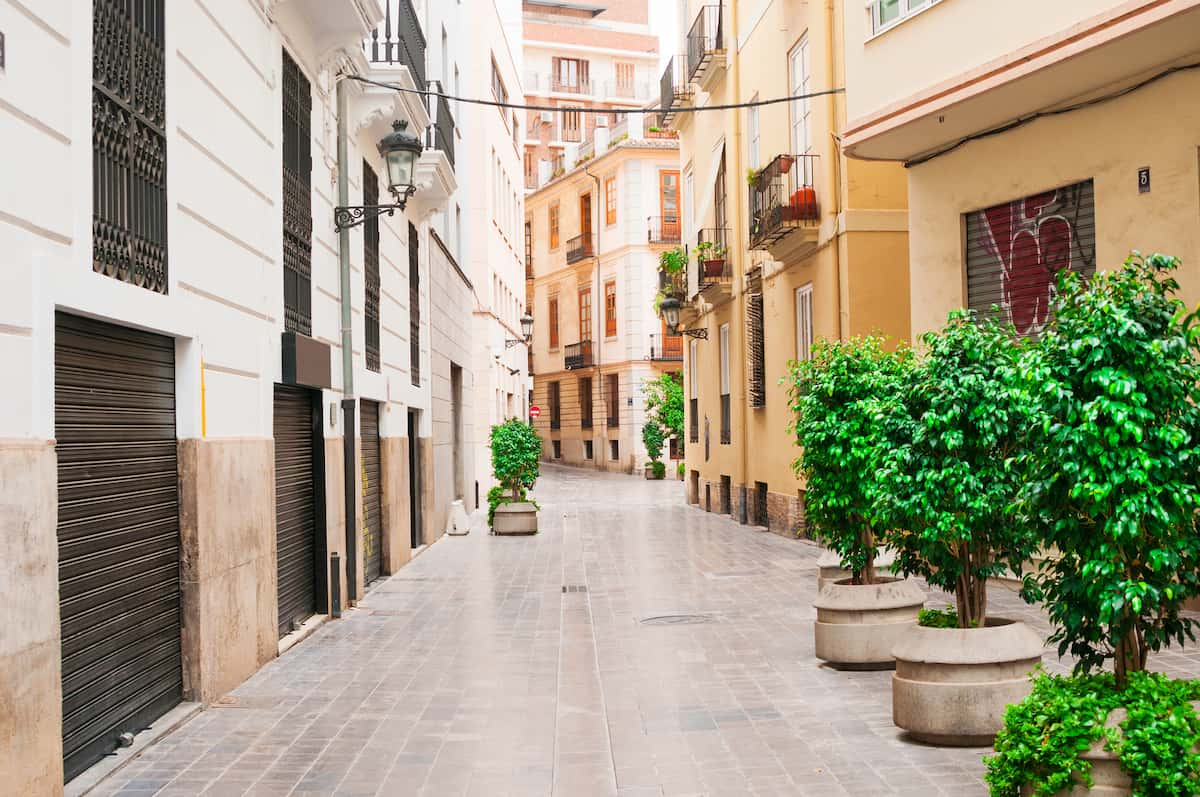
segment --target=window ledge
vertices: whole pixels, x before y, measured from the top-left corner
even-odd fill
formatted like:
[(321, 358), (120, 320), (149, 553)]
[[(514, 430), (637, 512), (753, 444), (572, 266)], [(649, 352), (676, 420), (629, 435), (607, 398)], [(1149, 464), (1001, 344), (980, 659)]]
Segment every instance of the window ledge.
[[(879, 30), (868, 35), (863, 44), (868, 44), (873, 41), (904, 25), (911, 20), (916, 18), (939, 5), (944, 0), (931, 0), (931, 2), (919, 9), (896, 20)], [(872, 26), (871, 20), (868, 20), (868, 27)], [(868, 14), (872, 13), (869, 6)]]

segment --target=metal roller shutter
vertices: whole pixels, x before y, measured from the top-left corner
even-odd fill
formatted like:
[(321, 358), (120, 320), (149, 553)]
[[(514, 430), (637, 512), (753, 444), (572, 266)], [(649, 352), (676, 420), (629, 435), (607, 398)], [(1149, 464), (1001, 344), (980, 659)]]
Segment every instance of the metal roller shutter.
[[(1049, 303), (1055, 289), (1057, 272), (1066, 267), (1089, 277), (1096, 269), (1094, 193), (1093, 181), (1082, 182), (966, 214), (966, 248), (968, 306), (982, 317), (994, 317), (1003, 322), (1011, 321), (1020, 334), (1038, 334), (1049, 320)], [(993, 304), (1002, 310), (993, 314)]]
[(182, 664), (180, 640), (180, 550), (175, 413), (174, 344), (172, 339), (59, 313), (56, 317), (55, 364), (55, 428), (58, 465), (58, 540), (62, 659), (64, 776), (68, 781), (117, 747), (120, 734), (139, 732), (182, 699)]
[(314, 481), (314, 446), (320, 429), (312, 391), (276, 384), (274, 396), (274, 438), (275, 454), (278, 621), (280, 637), (292, 632), (295, 624), (316, 613), (317, 521), (317, 498)]
[(363, 496), (363, 538), (364, 580), (367, 585), (382, 575), (381, 472), (381, 457), (379, 431), (379, 418), (380, 404), (363, 400), (361, 404), (361, 428)]

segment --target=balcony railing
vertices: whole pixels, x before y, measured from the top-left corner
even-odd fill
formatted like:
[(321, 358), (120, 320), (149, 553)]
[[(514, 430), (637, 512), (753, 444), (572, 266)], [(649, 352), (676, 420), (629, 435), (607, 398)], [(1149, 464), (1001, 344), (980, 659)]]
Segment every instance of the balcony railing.
[(449, 100), (444, 96), (447, 92), (439, 81), (430, 81), (429, 90), (438, 92), (441, 96), (434, 98), (431, 94), (431, 99), (436, 99), (436, 106), (431, 114), (435, 121), (434, 125), (430, 129), (429, 138), (430, 147), (444, 152), (452, 168), (455, 164), (455, 124), (451, 111)]
[(648, 233), (648, 243), (676, 245), (681, 242), (681, 218), (677, 215), (661, 217), (648, 217), (647, 221)]
[(586, 79), (579, 79), (572, 82), (562, 80), (555, 76), (550, 77), (550, 91), (558, 93), (565, 93), (593, 96), (593, 85), (591, 81)]
[[(564, 124), (561, 129), (561, 140), (565, 142), (577, 143), (583, 140), (582, 126), (570, 127)], [(580, 120), (580, 126), (584, 123)]]
[(426, 44), (413, 3), (409, 0), (385, 0), (385, 15), (383, 24), (374, 30), (364, 45), (366, 55), (371, 64), (405, 66), (411, 71), (415, 85), (419, 88), (428, 85), (425, 76)]
[(685, 72), (687, 58), (685, 54), (672, 57), (668, 63), (660, 79), (660, 92), (661, 118), (664, 126), (669, 125), (674, 118), (676, 109), (684, 102), (690, 99), (692, 95), (692, 86)]
[(573, 370), (592, 367), (594, 363), (593, 358), (593, 343), (589, 340), (567, 345), (564, 349), (564, 369)]
[(652, 334), (650, 338), (650, 360), (660, 362), (683, 362), (683, 335), (672, 335)]
[(614, 143), (627, 136), (629, 132), (629, 123), (627, 115), (622, 114), (619, 121), (610, 128), (610, 142)]
[(724, 49), (723, 38), (722, 9), (721, 5), (706, 5), (701, 7), (687, 37), (687, 62), (689, 79), (695, 81), (700, 79), (716, 53)]
[(595, 156), (595, 143), (594, 139), (591, 139), (581, 144), (577, 151), (576, 164), (589, 160)]
[(665, 271), (659, 271), (659, 289), (663, 296), (676, 298), (681, 300), (686, 297), (687, 289), (687, 275), (686, 270), (675, 273), (669, 273)]
[(749, 188), (750, 234), (750, 249), (762, 249), (779, 241), (795, 229), (805, 227), (818, 227), (820, 223), (820, 209), (815, 190), (816, 155), (783, 155), (777, 156), (759, 172), (755, 181)]
[[(707, 228), (698, 231), (696, 256), (693, 262), (696, 273), (696, 283), (701, 291), (716, 285), (728, 287), (732, 285), (732, 267), (728, 252), (729, 228)], [(712, 248), (700, 246), (706, 243), (712, 243)]]
[(572, 264), (587, 258), (594, 256), (594, 240), (592, 235), (588, 234), (584, 234), (570, 239), (566, 243), (566, 263)]

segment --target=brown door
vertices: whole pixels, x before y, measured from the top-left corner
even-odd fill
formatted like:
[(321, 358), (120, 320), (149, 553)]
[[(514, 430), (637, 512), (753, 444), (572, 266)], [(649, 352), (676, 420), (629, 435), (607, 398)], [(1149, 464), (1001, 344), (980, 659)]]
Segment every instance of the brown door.
[(591, 316), (591, 287), (580, 289), (578, 297), (579, 323), (579, 335), (581, 341), (591, 341), (592, 337)]
[(580, 226), (581, 234), (589, 237), (592, 232), (592, 206), (590, 193), (585, 193), (580, 196)]
[(676, 239), (680, 238), (679, 187), (679, 170), (661, 171), (659, 175), (660, 213), (662, 220), (663, 238)]

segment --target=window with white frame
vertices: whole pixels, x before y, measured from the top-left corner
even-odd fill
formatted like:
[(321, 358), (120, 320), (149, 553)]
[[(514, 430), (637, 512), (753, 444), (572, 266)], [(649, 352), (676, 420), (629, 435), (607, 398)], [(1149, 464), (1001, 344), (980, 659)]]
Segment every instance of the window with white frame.
[(694, 173), (690, 166), (684, 176), (683, 213), (685, 240), (691, 240), (695, 230), (695, 222), (694, 218), (695, 208), (694, 179)]
[[(789, 72), (789, 86), (790, 96), (803, 96), (811, 93), (811, 69), (809, 41), (806, 34), (788, 55)], [(811, 108), (811, 101), (806, 97), (802, 99), (793, 100), (791, 104), (791, 137), (792, 153), (799, 155), (808, 154), (812, 147), (810, 120)]]
[[(748, 108), (748, 129), (749, 151), (749, 168), (758, 169), (760, 162), (760, 143), (761, 135), (759, 109), (756, 105)], [(751, 102), (755, 102), (759, 99), (757, 93), (751, 98)]]
[(872, 35), (877, 34), (891, 27), (906, 18), (938, 2), (940, 0), (872, 0), (868, 6), (868, 12), (871, 18), (871, 29)]
[(813, 286), (809, 284), (796, 289), (795, 295), (796, 317), (796, 361), (802, 361), (811, 359), (812, 348), (814, 335), (813, 322)]

